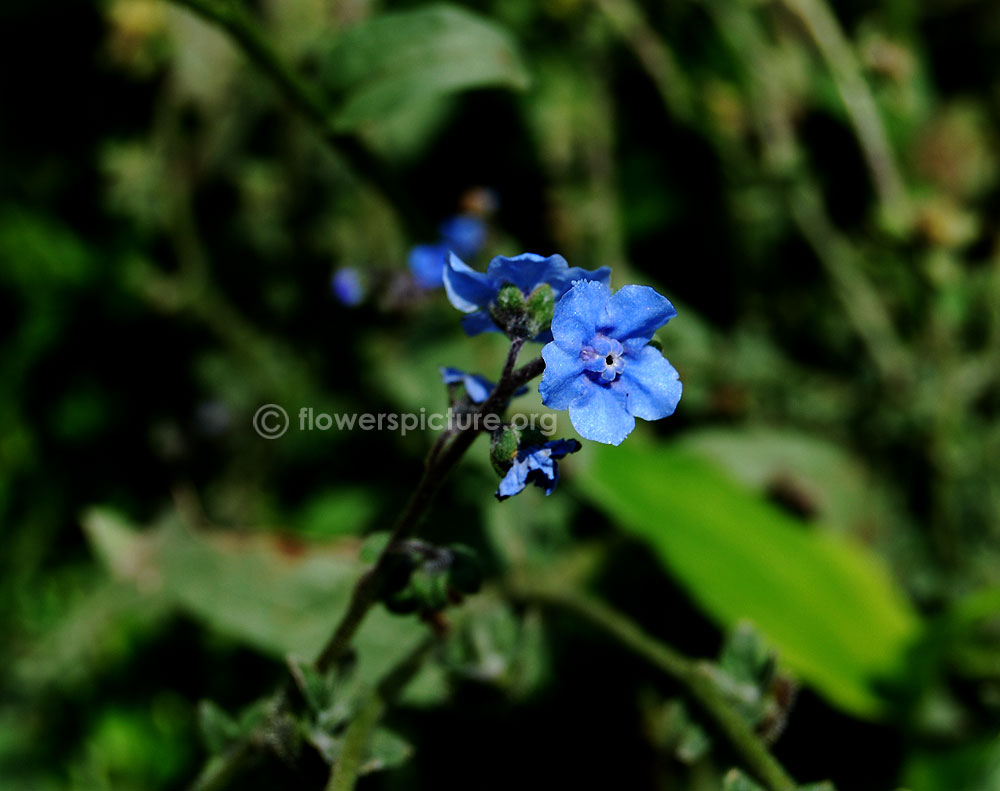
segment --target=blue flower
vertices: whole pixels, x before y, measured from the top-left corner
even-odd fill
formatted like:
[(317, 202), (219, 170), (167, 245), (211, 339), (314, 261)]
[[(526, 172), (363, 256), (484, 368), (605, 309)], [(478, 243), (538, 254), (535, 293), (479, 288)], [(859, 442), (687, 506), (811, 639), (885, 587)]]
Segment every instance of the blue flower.
[(461, 256), (473, 256), (483, 247), (486, 236), (486, 225), (481, 219), (468, 215), (457, 215), (443, 222), (439, 229), (440, 236), (442, 241), (438, 243), (417, 245), (412, 248), (408, 257), (408, 264), (418, 286), (428, 290), (441, 287), (444, 267), (449, 250)]
[[(465, 264), (457, 255), (449, 253), (444, 273), (444, 283), (447, 294), (453, 306), (466, 314), (461, 323), (469, 335), (502, 330), (491, 317), (490, 309), (503, 286), (513, 283), (527, 298), (539, 285), (548, 284), (553, 290), (554, 299), (558, 301), (570, 288), (574, 281), (585, 280), (608, 284), (611, 270), (606, 266), (591, 271), (569, 266), (561, 255), (545, 257), (528, 252), (514, 257), (498, 256), (491, 260), (485, 273), (477, 272)], [(552, 337), (546, 329), (533, 339), (543, 343)]]
[(483, 247), (486, 237), (486, 226), (482, 219), (468, 215), (457, 215), (443, 222), (438, 231), (445, 246), (461, 257), (473, 256)]
[(414, 246), (409, 253), (408, 262), (411, 271), (418, 286), (427, 290), (441, 287), (443, 280), (443, 270), (448, 252), (448, 247), (444, 244), (425, 244)]
[[(443, 382), (447, 385), (462, 384), (470, 400), (476, 404), (486, 401), (490, 394), (496, 387), (495, 383), (478, 374), (470, 374), (451, 367), (441, 367), (440, 371)], [(527, 392), (527, 385), (517, 389), (513, 395), (518, 396)]]
[(501, 482), (495, 495), (500, 501), (521, 492), (529, 482), (545, 490), (547, 496), (556, 488), (559, 478), (557, 461), (569, 454), (580, 450), (581, 446), (577, 440), (560, 439), (547, 442), (540, 446), (533, 446), (519, 449), (512, 465)]
[(353, 307), (361, 303), (364, 297), (364, 288), (358, 271), (350, 267), (345, 267), (334, 272), (331, 278), (331, 289), (334, 296), (342, 304)]
[(655, 347), (648, 345), (655, 331), (677, 314), (670, 301), (649, 287), (629, 285), (614, 293), (602, 282), (579, 281), (557, 304), (552, 324), (553, 341), (542, 349), (545, 368), (539, 389), (544, 404), (555, 409), (568, 409), (574, 427), (584, 438), (612, 445), (619, 445), (634, 428), (636, 417), (648, 420), (660, 419), (673, 413), (681, 397), (682, 385), (674, 368)]

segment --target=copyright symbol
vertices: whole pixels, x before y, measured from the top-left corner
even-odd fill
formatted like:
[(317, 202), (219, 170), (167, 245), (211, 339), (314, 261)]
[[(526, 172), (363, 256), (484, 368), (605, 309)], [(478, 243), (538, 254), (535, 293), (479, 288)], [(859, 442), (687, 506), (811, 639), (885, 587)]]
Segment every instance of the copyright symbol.
[(289, 418), (287, 412), (280, 406), (276, 404), (267, 404), (260, 407), (255, 413), (252, 421), (254, 429), (258, 435), (266, 439), (276, 439), (280, 437), (287, 431), (289, 424)]

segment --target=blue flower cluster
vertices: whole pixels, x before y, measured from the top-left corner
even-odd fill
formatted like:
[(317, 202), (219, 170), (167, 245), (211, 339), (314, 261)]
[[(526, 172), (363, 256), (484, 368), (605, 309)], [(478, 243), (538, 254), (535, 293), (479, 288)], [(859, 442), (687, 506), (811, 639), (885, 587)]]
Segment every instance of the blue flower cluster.
[[(467, 333), (505, 332), (516, 341), (532, 340), (543, 343), (542, 356), (545, 366), (539, 388), (543, 404), (553, 409), (566, 410), (576, 431), (586, 439), (618, 446), (633, 431), (636, 419), (658, 420), (674, 413), (683, 389), (677, 371), (652, 343), (654, 333), (677, 314), (670, 301), (648, 286), (629, 285), (612, 292), (608, 267), (590, 270), (572, 267), (559, 255), (545, 257), (529, 253), (492, 259), (484, 273), (471, 269), (453, 252), (448, 253), (443, 274), (444, 287), (453, 306), (466, 314), (461, 322)], [(540, 444), (528, 444), (511, 451), (510, 462), (497, 494), (500, 500), (522, 491), (528, 483), (536, 483), (550, 493), (558, 480), (557, 460), (580, 448), (576, 440), (556, 440)], [(443, 368), (445, 380), (461, 381), (473, 401), (486, 400), (489, 382), (479, 377)]]

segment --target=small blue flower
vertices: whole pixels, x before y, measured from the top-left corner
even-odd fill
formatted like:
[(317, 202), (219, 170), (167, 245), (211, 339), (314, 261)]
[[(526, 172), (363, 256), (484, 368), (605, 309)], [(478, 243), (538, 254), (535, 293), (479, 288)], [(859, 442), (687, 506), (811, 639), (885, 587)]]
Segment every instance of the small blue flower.
[(411, 271), (418, 286), (428, 290), (442, 287), (443, 281), (443, 271), (448, 253), (448, 246), (444, 244), (425, 244), (414, 246), (409, 253), (408, 262)]
[(540, 446), (533, 446), (519, 449), (511, 467), (502, 480), (495, 495), (501, 501), (521, 492), (529, 482), (545, 490), (547, 496), (556, 488), (559, 476), (557, 460), (581, 449), (581, 444), (576, 440), (559, 439), (547, 442)]
[(356, 306), (362, 302), (364, 297), (364, 289), (359, 272), (351, 267), (345, 267), (334, 272), (331, 278), (331, 289), (334, 296), (340, 303), (351, 307)]
[(542, 349), (545, 368), (539, 389), (544, 405), (556, 409), (568, 409), (574, 427), (584, 438), (612, 445), (619, 445), (634, 428), (636, 417), (655, 421), (673, 413), (681, 397), (682, 385), (674, 368), (655, 347), (648, 345), (655, 331), (677, 314), (670, 301), (647, 286), (629, 285), (614, 293), (603, 283), (579, 280), (557, 304), (552, 324), (553, 341)]
[[(443, 383), (447, 385), (462, 384), (470, 400), (474, 403), (478, 404), (486, 401), (490, 394), (496, 387), (495, 383), (478, 374), (470, 374), (451, 367), (441, 367), (440, 371)], [(518, 396), (528, 392), (527, 385), (517, 389), (513, 395)]]
[(416, 245), (411, 250), (408, 257), (408, 264), (418, 286), (424, 289), (430, 290), (442, 287), (443, 271), (449, 250), (461, 256), (472, 256), (479, 252), (485, 242), (486, 234), (486, 226), (482, 219), (468, 215), (457, 215), (445, 221), (439, 228), (441, 243)]
[(485, 242), (486, 236), (486, 225), (482, 219), (469, 215), (457, 215), (443, 222), (439, 229), (440, 236), (445, 246), (461, 257), (473, 256), (481, 250)]
[[(457, 255), (449, 253), (444, 273), (444, 285), (451, 304), (466, 315), (461, 323), (469, 335), (502, 330), (494, 321), (490, 314), (490, 308), (503, 285), (514, 284), (527, 297), (538, 285), (547, 284), (552, 287), (555, 300), (559, 300), (570, 288), (574, 281), (585, 280), (608, 284), (611, 270), (606, 266), (591, 271), (569, 266), (561, 255), (545, 257), (528, 252), (514, 257), (498, 256), (491, 260), (485, 273), (477, 272), (465, 264)], [(551, 340), (551, 334), (546, 330), (533, 339), (541, 342)]]

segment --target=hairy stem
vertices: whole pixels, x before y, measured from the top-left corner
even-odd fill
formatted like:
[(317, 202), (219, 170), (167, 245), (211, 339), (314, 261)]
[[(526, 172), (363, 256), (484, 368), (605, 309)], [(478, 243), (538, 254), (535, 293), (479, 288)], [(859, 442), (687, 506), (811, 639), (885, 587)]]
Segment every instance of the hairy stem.
[(389, 542), (370, 569), (361, 577), (354, 589), (347, 610), (316, 661), (317, 669), (325, 671), (344, 654), (370, 608), (377, 602), (391, 565), (392, 553), (398, 544), (413, 533), (445, 478), (477, 437), (482, 425), (480, 418), (497, 413), (504, 407), (518, 387), (538, 375), (544, 369), (544, 362), (539, 358), (519, 369), (515, 368), (518, 355), (524, 340), (514, 340), (511, 345), (500, 380), (489, 397), (475, 412), (475, 417), (467, 428), (457, 433), (442, 447), (433, 447), (419, 484), (392, 529)]
[(518, 579), (509, 584), (508, 591), (512, 597), (519, 600), (564, 609), (586, 620), (678, 682), (711, 718), (750, 771), (772, 791), (794, 791), (796, 783), (722, 694), (702, 663), (691, 659), (652, 637), (626, 616), (595, 598), (550, 582), (538, 582)]
[(327, 791), (352, 791), (363, 768), (364, 753), (379, 722), (392, 702), (417, 673), (434, 644), (434, 638), (429, 638), (424, 641), (385, 676), (365, 702), (360, 710), (345, 731), (340, 758), (333, 767), (326, 787)]

